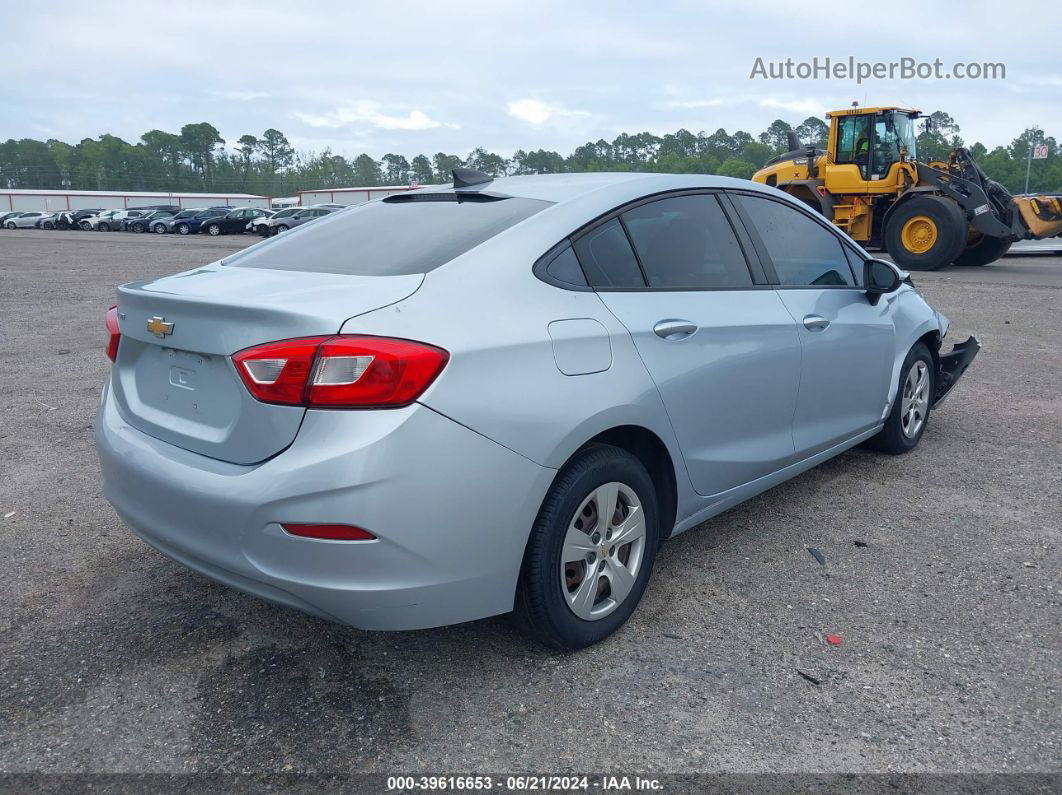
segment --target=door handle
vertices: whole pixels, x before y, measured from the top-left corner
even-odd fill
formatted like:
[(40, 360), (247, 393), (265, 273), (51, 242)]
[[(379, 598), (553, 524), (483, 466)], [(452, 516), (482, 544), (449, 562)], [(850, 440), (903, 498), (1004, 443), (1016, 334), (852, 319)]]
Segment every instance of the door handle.
[(683, 339), (691, 335), (697, 330), (698, 326), (690, 321), (678, 319), (670, 319), (660, 321), (653, 326), (654, 333), (658, 336), (666, 340), (675, 341)]
[(803, 319), (803, 324), (809, 331), (823, 331), (830, 325), (830, 321), (818, 315), (812, 315), (806, 315)]

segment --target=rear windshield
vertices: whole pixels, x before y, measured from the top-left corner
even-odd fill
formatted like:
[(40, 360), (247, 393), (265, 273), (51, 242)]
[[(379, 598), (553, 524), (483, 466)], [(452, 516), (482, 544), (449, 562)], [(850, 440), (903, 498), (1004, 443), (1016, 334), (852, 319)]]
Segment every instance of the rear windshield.
[(405, 275), (431, 271), (549, 206), (550, 202), (531, 199), (478, 195), (464, 196), (448, 194), (406, 194), (345, 209), (311, 221), (226, 258), (223, 264), (243, 267), (372, 276)]

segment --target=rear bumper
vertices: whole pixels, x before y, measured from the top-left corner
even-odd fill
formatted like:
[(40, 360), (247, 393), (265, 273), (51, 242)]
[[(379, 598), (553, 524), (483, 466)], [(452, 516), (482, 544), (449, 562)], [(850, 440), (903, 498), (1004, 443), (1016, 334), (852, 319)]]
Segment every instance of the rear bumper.
[(949, 394), (979, 352), (981, 345), (975, 337), (971, 336), (964, 342), (956, 344), (950, 352), (940, 354), (938, 371), (936, 381), (936, 392), (933, 403), (933, 407), (938, 406)]
[[(103, 396), (95, 429), (106, 497), (135, 534), (164, 554), (209, 577), (257, 596), (363, 629), (416, 629), (465, 621), (510, 611), (527, 534), (554, 473), (422, 406), (375, 412), (309, 411), (292, 447), (264, 463), (248, 466), (230, 464), (183, 450), (132, 428), (118, 414), (108, 387)], [(372, 542), (336, 542), (293, 537), (283, 530), (281, 522), (337, 522), (365, 527), (379, 537)]]

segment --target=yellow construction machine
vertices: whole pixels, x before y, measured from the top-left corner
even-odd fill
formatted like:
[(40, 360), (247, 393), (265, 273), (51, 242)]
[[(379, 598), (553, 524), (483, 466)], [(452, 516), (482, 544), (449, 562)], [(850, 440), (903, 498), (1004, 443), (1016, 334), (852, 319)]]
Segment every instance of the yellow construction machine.
[(773, 186), (806, 203), (867, 247), (885, 249), (898, 265), (908, 270), (934, 270), (946, 264), (981, 266), (1001, 258), (1015, 241), (1062, 236), (1062, 195), (1011, 195), (1003, 186), (987, 177), (966, 148), (954, 148), (947, 161), (918, 162), (916, 148), (916, 120), (921, 116), (918, 110), (895, 107), (855, 107), (826, 114), (831, 121), (826, 151), (803, 146), (793, 132), (789, 133), (789, 152), (770, 159), (752, 180)]

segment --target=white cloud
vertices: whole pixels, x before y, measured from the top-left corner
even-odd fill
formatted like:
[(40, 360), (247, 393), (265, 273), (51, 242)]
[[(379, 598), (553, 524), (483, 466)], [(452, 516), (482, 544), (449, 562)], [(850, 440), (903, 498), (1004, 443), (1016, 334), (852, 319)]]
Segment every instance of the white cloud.
[(209, 93), (216, 98), (244, 102), (259, 99), (267, 98), (271, 95), (267, 92), (257, 91), (225, 90), (211, 90)]
[(722, 98), (714, 98), (710, 99), (688, 100), (674, 100), (666, 103), (666, 107), (682, 109), (696, 109), (720, 106), (726, 101)]
[(765, 108), (770, 108), (783, 110), (794, 113), (798, 113), (818, 116), (822, 116), (826, 111), (822, 104), (813, 100), (806, 100), (788, 101), (771, 98), (765, 98), (758, 101), (758, 106)]
[(516, 118), (534, 125), (540, 125), (550, 120), (579, 117), (587, 117), (591, 115), (585, 111), (573, 110), (550, 104), (538, 99), (526, 98), (509, 102), (507, 107), (509, 115)]
[(383, 114), (375, 103), (359, 103), (354, 106), (342, 107), (322, 115), (294, 112), (294, 117), (313, 127), (324, 128), (338, 128), (361, 123), (385, 130), (427, 130), (442, 127), (456, 128), (456, 125), (436, 121), (420, 110), (412, 110), (405, 116)]

